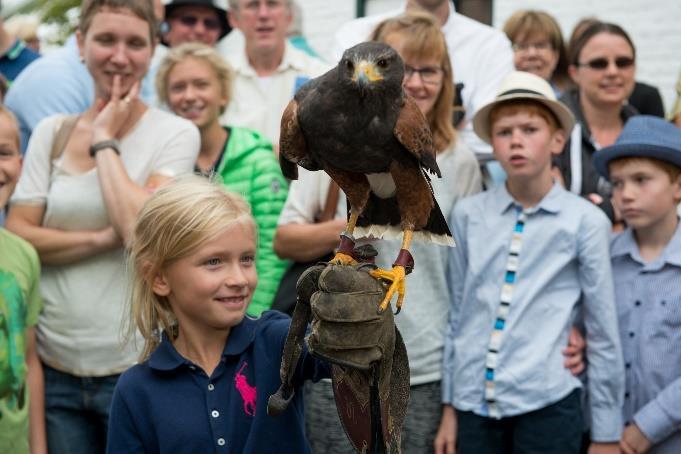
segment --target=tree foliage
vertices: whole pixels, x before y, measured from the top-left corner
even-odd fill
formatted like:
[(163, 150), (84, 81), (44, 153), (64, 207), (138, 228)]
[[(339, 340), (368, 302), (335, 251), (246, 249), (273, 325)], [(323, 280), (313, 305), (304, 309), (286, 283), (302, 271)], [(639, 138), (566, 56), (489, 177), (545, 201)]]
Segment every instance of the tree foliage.
[(56, 30), (56, 35), (55, 40), (62, 43), (74, 30), (79, 8), (82, 0), (27, 0), (11, 12), (15, 14), (37, 14), (42, 24), (49, 25)]

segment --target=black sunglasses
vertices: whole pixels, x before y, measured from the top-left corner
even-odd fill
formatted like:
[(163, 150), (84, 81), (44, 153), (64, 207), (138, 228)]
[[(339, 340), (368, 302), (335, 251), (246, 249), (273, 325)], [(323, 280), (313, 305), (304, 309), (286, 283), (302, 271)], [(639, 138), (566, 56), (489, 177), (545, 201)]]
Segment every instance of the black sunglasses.
[[(177, 20), (185, 26), (190, 27), (196, 26), (200, 19), (195, 16), (185, 15), (177, 18)], [(208, 30), (217, 30), (221, 28), (221, 25), (218, 19), (210, 18), (204, 18), (202, 19), (204, 27)]]
[[(605, 58), (597, 58), (584, 63), (579, 63), (578, 66), (587, 66), (594, 70), (602, 70), (606, 69), (609, 65), (611, 61)], [(625, 69), (630, 67), (634, 65), (635, 61), (632, 57), (618, 57), (614, 59), (615, 66), (619, 69)]]

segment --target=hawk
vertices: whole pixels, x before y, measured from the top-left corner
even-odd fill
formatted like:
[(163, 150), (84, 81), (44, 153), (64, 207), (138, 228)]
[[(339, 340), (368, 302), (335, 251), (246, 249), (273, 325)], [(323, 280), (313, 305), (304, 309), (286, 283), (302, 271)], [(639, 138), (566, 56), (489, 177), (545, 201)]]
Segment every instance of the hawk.
[(353, 255), (354, 237), (395, 238), (402, 234), (402, 246), (391, 270), (377, 269), (371, 272), (374, 277), (392, 282), (378, 310), (384, 311), (397, 291), (397, 312), (403, 304), (405, 276), (414, 264), (408, 248), (413, 238), (448, 245), (454, 245), (449, 228), (437, 204), (426, 172), (441, 176), (436, 160), (432, 136), (425, 118), (416, 104), (402, 89), (404, 65), (396, 51), (383, 43), (365, 42), (346, 50), (337, 66), (321, 76), (311, 80), (300, 88), (282, 114), (279, 158), (283, 174), (290, 179), (298, 179), (297, 165), (311, 171), (324, 170), (346, 194), (350, 207), (350, 216), (333, 263), (344, 264), (356, 263)]

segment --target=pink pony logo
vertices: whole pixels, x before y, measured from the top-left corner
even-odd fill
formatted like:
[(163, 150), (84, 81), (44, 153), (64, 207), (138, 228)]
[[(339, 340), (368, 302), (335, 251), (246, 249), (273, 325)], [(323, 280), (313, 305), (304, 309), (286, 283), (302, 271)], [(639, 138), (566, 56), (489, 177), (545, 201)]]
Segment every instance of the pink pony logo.
[(245, 361), (235, 376), (235, 387), (241, 396), (244, 403), (244, 411), (247, 415), (252, 417), (255, 416), (256, 404), (256, 387), (250, 385), (247, 381), (246, 376), (241, 373), (248, 364)]

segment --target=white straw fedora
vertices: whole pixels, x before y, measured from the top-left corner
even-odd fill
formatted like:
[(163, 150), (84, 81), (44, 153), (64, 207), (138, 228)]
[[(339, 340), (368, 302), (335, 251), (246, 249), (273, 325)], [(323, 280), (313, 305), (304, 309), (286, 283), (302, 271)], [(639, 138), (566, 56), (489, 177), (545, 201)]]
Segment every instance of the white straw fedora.
[(566, 135), (569, 136), (575, 122), (574, 116), (566, 106), (557, 100), (551, 86), (543, 78), (527, 72), (515, 71), (505, 77), (500, 86), (495, 100), (485, 105), (473, 117), (473, 127), (475, 132), (484, 142), (491, 143), (489, 116), (490, 112), (497, 104), (514, 99), (525, 99), (537, 101), (543, 104), (554, 113)]

